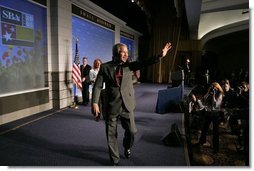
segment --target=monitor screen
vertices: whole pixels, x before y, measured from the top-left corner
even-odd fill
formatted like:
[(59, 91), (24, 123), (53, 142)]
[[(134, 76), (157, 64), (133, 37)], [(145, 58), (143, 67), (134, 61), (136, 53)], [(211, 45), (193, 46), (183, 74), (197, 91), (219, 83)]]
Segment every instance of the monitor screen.
[(47, 12), (46, 8), (26, 0), (0, 0), (0, 37), (1, 37), (0, 42), (0, 95), (27, 90), (45, 87), (45, 63), (47, 56)]

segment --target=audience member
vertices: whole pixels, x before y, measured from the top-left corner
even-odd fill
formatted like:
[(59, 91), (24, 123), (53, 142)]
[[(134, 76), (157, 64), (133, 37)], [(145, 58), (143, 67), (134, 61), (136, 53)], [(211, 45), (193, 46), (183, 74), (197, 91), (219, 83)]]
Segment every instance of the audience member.
[(249, 108), (249, 84), (247, 82), (243, 81), (242, 83), (241, 81), (241, 85), (240, 85), (237, 90), (238, 98), (238, 107), (241, 108)]
[(227, 79), (222, 80), (222, 83), (221, 83), (223, 91), (224, 91), (224, 95), (222, 103), (222, 108), (226, 109), (229, 108), (231, 109), (236, 107), (236, 100), (237, 94), (231, 86), (229, 80)]
[(198, 85), (192, 89), (189, 95), (189, 100), (190, 98), (189, 105), (189, 112), (191, 121), (190, 122), (190, 127), (191, 129), (195, 129), (199, 131), (201, 130), (202, 126), (204, 123), (204, 112), (205, 107), (202, 102), (202, 99), (205, 94), (207, 91), (207, 90), (204, 85), (200, 84)]
[(237, 92), (237, 108), (230, 117), (229, 124), (233, 133), (237, 135), (238, 137), (239, 147), (240, 145), (239, 149), (244, 150), (247, 152), (249, 147), (249, 85), (247, 82), (243, 82), (242, 81), (241, 86), (238, 87)]
[(205, 106), (205, 110), (204, 115), (205, 113), (205, 118), (204, 125), (202, 129), (200, 138), (199, 143), (201, 145), (206, 145), (207, 140), (206, 139), (209, 127), (212, 122), (213, 136), (213, 148), (215, 153), (217, 153), (219, 149), (219, 121), (220, 117), (219, 110), (220, 112), (223, 96), (223, 90), (218, 82), (213, 82), (209, 88), (207, 92), (203, 98), (203, 102)]
[(205, 70), (200, 72), (200, 75), (196, 81), (198, 84), (203, 86), (203, 88), (204, 86), (206, 90), (208, 89), (211, 83), (210, 73), (208, 69)]
[(224, 92), (224, 94), (221, 107), (222, 107), (223, 110), (221, 112), (221, 121), (220, 126), (227, 128), (229, 119), (233, 111), (231, 110), (233, 110), (237, 107), (237, 103), (236, 98), (237, 100), (237, 95), (233, 88), (232, 89), (230, 83), (228, 79), (224, 79), (221, 84)]

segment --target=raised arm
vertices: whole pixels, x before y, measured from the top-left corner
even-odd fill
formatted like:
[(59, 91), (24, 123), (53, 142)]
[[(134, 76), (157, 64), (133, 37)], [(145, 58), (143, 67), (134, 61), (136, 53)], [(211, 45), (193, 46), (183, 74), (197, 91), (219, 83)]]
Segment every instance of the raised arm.
[(161, 59), (166, 56), (167, 52), (172, 48), (172, 46), (170, 42), (169, 42), (167, 43), (166, 43), (160, 54), (147, 59), (140, 62), (139, 61), (135, 61), (128, 64), (128, 66), (129, 66), (131, 70), (135, 71), (147, 66), (150, 65), (154, 64), (159, 62), (160, 60)]
[(161, 58), (165, 57), (167, 53), (172, 47), (171, 43), (169, 42), (165, 44), (164, 48), (163, 48), (161, 53), (160, 56)]

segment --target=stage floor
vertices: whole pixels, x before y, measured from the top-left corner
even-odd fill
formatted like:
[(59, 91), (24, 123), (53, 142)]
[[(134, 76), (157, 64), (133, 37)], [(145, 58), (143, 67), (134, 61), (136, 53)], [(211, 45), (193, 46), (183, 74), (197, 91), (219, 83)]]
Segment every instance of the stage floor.
[[(0, 126), (0, 164), (3, 166), (95, 166), (110, 166), (109, 158), (105, 133), (105, 125), (103, 119), (98, 122), (94, 121), (90, 106), (84, 106), (80, 105), (77, 109), (73, 108), (67, 108), (60, 110), (52, 110), (38, 114), (13, 122), (6, 124)], [(158, 90), (167, 88), (167, 85), (153, 84), (137, 84), (135, 87), (137, 105), (135, 111), (136, 124), (138, 130), (132, 151), (132, 155), (130, 159), (126, 159), (123, 154), (122, 140), (124, 132), (119, 123), (118, 130), (118, 139), (120, 155), (121, 155), (120, 166), (180, 166), (184, 167), (189, 166), (189, 160), (187, 150), (185, 145), (177, 146), (167, 146), (162, 142), (162, 138), (171, 131), (171, 125), (175, 123), (179, 126), (180, 133), (184, 134), (183, 127), (183, 113), (173, 113), (159, 114), (155, 113), (155, 109), (158, 92)]]

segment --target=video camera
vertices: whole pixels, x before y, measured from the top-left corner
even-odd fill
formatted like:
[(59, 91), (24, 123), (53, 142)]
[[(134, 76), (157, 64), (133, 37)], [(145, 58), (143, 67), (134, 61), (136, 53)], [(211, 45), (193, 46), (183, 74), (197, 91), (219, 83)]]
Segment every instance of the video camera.
[(244, 89), (243, 86), (238, 86), (236, 90), (236, 92), (238, 95), (242, 93), (243, 89)]

